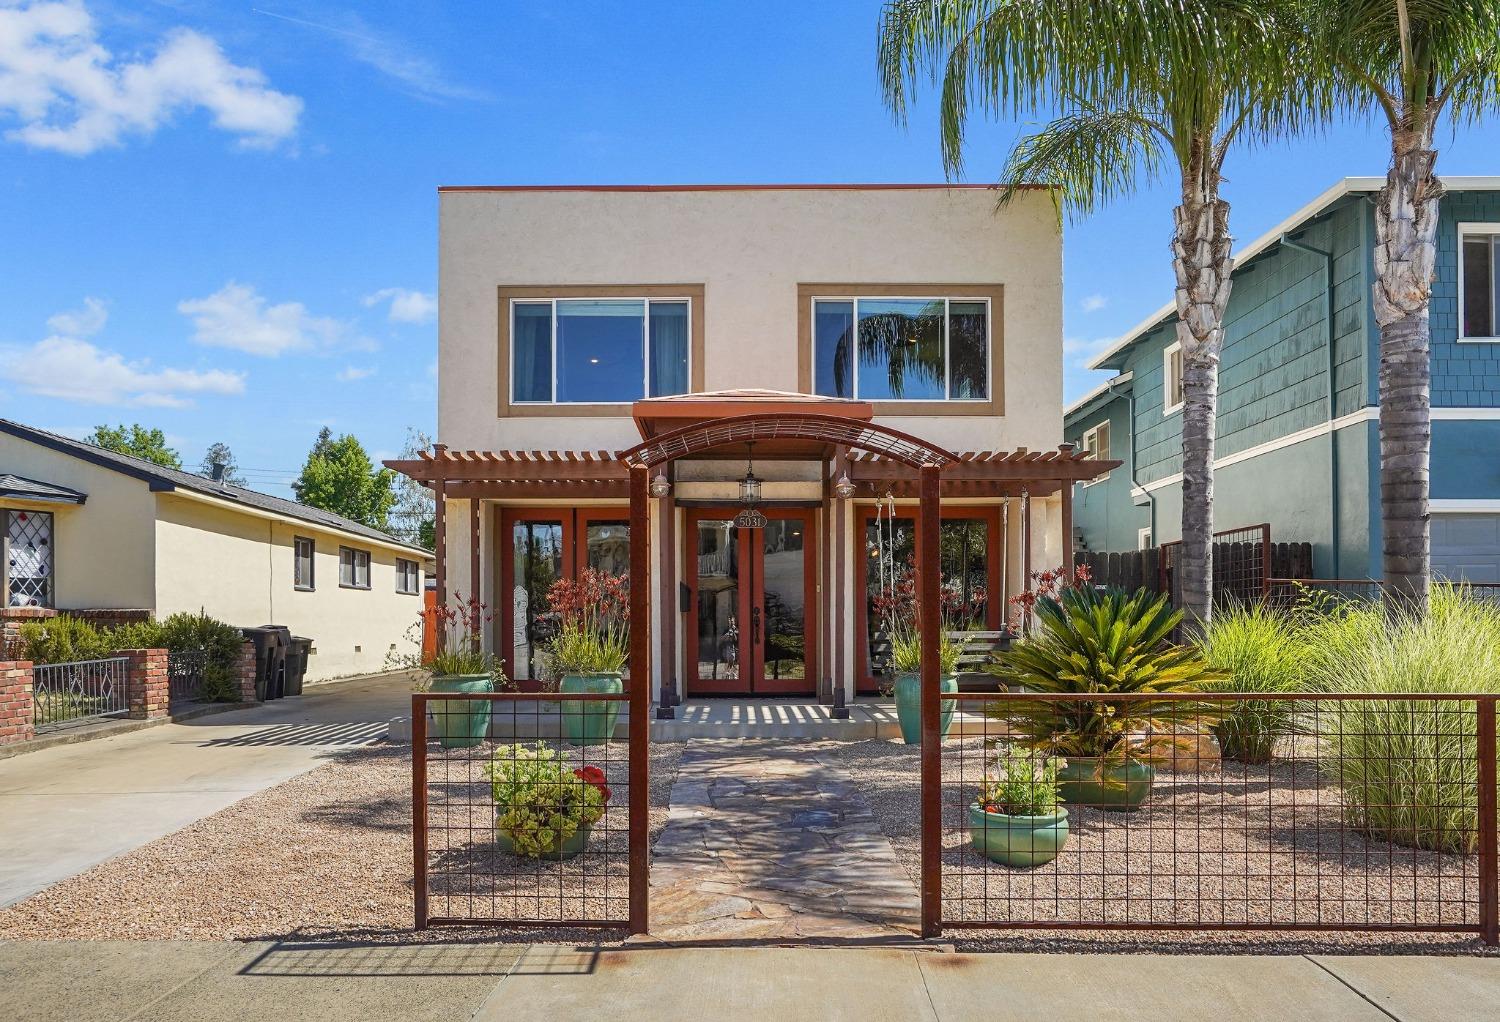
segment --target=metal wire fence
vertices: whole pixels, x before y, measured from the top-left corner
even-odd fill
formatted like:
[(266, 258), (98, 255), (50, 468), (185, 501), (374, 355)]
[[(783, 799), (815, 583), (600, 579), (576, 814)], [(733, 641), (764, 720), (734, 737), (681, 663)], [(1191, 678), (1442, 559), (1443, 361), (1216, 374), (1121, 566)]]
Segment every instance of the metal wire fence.
[(208, 655), (205, 650), (180, 650), (168, 652), (169, 701), (174, 705), (197, 701), (201, 698), (205, 671)]
[(615, 738), (631, 696), (541, 693), (419, 694), (413, 697), (413, 792), (416, 925), (497, 925), (643, 927), (648, 836), (645, 799), (648, 750), (644, 728), (627, 741)]
[(120, 657), (67, 663), (38, 664), (33, 667), (32, 683), (34, 728), (39, 733), (129, 713), (129, 699), (127, 689), (128, 659)]
[[(1212, 590), (1215, 604), (1257, 602), (1268, 593), (1272, 554), (1270, 525), (1263, 523), (1214, 532), (1212, 550)], [(1159, 545), (1157, 592), (1171, 593), (1172, 605), (1182, 607), (1180, 558), (1182, 550), (1182, 541), (1173, 541)]]
[[(942, 745), (940, 862), (941, 922), (944, 927), (1142, 929), (1391, 930), (1475, 932), (1497, 942), (1495, 696), (1236, 695), (1058, 696), (1031, 693), (957, 694), (958, 709), (982, 716), (982, 734)], [(1121, 742), (1102, 760), (1078, 755), (1098, 749), (1077, 736), (1114, 733)], [(1063, 799), (1054, 813), (1034, 793), (1049, 790), (1052, 767)]]
[[(1385, 584), (1382, 580), (1366, 579), (1324, 579), (1272, 578), (1268, 581), (1267, 601), (1274, 606), (1289, 607), (1303, 600), (1329, 598), (1342, 602), (1365, 603), (1377, 602), (1381, 599)], [(1500, 582), (1459, 582), (1453, 584), (1461, 587), (1473, 598), (1500, 604)]]

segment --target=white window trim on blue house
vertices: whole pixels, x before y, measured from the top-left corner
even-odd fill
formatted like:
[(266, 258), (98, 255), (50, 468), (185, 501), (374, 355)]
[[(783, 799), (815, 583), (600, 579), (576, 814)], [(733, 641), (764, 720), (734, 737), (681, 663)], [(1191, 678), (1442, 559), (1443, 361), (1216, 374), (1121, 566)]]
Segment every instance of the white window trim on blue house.
[[(1185, 404), (1185, 400), (1182, 389), (1181, 359), (1178, 360), (1178, 370), (1175, 381), (1173, 374), (1173, 355), (1181, 352), (1181, 342), (1174, 342), (1163, 349), (1163, 417), (1168, 416), (1182, 410)], [(1171, 399), (1175, 395), (1178, 399), (1174, 404)]]
[[(1107, 419), (1084, 431), (1081, 438), (1081, 447), (1092, 459), (1109, 459), (1112, 434), (1110, 420)], [(1107, 480), (1112, 470), (1107, 470), (1101, 474), (1081, 484), (1085, 488)], [(1102, 449), (1098, 446), (1098, 436), (1102, 429), (1105, 442)]]
[(1491, 311), (1492, 325), (1500, 318), (1500, 311), (1494, 307), (1500, 302), (1500, 266), (1495, 265), (1500, 258), (1500, 223), (1490, 222), (1459, 222), (1457, 226), (1457, 299), (1458, 343), (1500, 343), (1500, 330), (1492, 330), (1491, 334), (1468, 336), (1464, 335), (1464, 314), (1465, 304), (1464, 281), (1464, 243), (1466, 238), (1476, 236), (1491, 238), (1491, 280), (1490, 289), (1492, 306)]

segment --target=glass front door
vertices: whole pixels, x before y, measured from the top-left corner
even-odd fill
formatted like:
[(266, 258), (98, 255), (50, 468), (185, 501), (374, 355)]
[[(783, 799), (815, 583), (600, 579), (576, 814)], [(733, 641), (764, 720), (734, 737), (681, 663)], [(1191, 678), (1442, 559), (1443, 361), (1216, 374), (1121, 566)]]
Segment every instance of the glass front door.
[(811, 511), (772, 510), (765, 529), (739, 530), (723, 511), (690, 511), (687, 532), (688, 554), (686, 575), (691, 595), (687, 636), (687, 694), (815, 694), (816, 611), (814, 521)]

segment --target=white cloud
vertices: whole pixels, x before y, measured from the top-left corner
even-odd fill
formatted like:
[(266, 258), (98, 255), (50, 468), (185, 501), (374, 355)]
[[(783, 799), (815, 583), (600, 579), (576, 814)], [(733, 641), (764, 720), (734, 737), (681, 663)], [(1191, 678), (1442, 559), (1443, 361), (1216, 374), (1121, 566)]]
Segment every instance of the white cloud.
[(85, 297), (83, 308), (59, 313), (47, 319), (47, 326), (57, 334), (73, 338), (89, 337), (99, 332), (105, 326), (108, 316), (107, 307), (103, 301), (94, 297)]
[(126, 134), (150, 135), (181, 111), (205, 110), (219, 129), (238, 136), (245, 146), (268, 146), (293, 134), (303, 105), (299, 98), (270, 89), (262, 71), (232, 63), (212, 38), (180, 27), (165, 35), (151, 58), (119, 58), (97, 42), (94, 22), (80, 1), (63, 0), (0, 7), (0, 115), (8, 114), (21, 123), (6, 136), (31, 147), (82, 156), (121, 143)]
[(1086, 313), (1090, 313), (1101, 310), (1108, 305), (1108, 298), (1102, 294), (1095, 293), (1084, 297), (1081, 303), (1082, 310)]
[(431, 320), (436, 316), (437, 306), (435, 296), (427, 293), (403, 288), (392, 287), (382, 289), (364, 297), (363, 304), (368, 308), (384, 302), (389, 302), (388, 318), (394, 322), (420, 324)]
[(1065, 362), (1071, 365), (1083, 367), (1117, 341), (1118, 337), (1111, 336), (1093, 339), (1065, 338), (1063, 348)]
[(369, 348), (369, 342), (357, 336), (348, 323), (334, 318), (312, 315), (300, 301), (271, 304), (253, 287), (231, 281), (218, 291), (203, 298), (184, 300), (178, 304), (178, 311), (193, 320), (195, 330), (193, 341), (206, 346), (228, 348), (256, 355), (274, 357), (290, 351), (323, 350), (340, 347)]
[(53, 335), (28, 348), (0, 351), (0, 375), (26, 390), (42, 396), (95, 404), (170, 407), (187, 407), (193, 403), (188, 394), (236, 395), (244, 392), (244, 375), (220, 370), (199, 371), (170, 368), (152, 369), (148, 361), (127, 362), (120, 354), (103, 350), (85, 340)]
[(451, 81), (437, 63), (394, 36), (381, 33), (355, 14), (344, 14), (338, 24), (323, 24), (259, 9), (256, 13), (305, 27), (335, 38), (343, 45), (350, 57), (373, 68), (391, 79), (406, 93), (427, 101), (452, 100), (488, 100), (492, 98), (488, 93)]
[(351, 382), (361, 380), (375, 375), (377, 370), (373, 367), (359, 367), (350, 365), (336, 373), (336, 379), (340, 382)]

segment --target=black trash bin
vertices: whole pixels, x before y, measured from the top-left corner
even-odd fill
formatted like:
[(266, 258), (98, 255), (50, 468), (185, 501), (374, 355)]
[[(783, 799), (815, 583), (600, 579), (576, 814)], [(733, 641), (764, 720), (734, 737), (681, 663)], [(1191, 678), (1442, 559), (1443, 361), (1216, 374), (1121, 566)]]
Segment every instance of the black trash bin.
[(242, 627), (242, 634), (253, 642), (255, 648), (256, 666), (256, 698), (261, 701), (282, 698), (284, 693), (286, 660), (290, 636), (289, 630), (283, 626)]
[(286, 685), (285, 692), (287, 696), (300, 696), (302, 692), (313, 640), (307, 637), (291, 636), (291, 649), (286, 660)]

